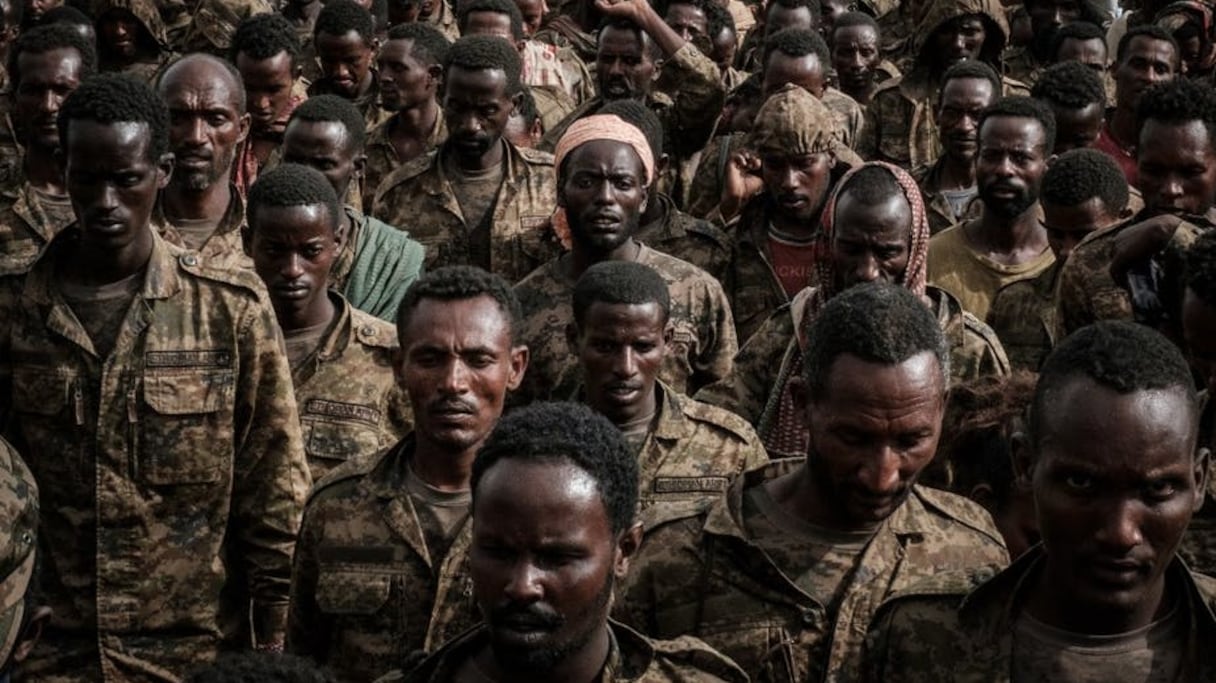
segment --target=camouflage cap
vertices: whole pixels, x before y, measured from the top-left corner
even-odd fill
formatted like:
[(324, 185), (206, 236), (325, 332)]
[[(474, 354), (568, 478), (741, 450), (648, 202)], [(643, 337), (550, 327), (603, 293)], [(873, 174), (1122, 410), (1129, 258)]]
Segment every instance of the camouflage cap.
[(831, 113), (821, 101), (805, 89), (789, 83), (768, 98), (757, 113), (749, 139), (750, 146), (758, 152), (784, 152), (790, 154), (809, 154), (835, 151), (838, 141), (833, 133), (835, 121)]
[(6, 662), (11, 655), (24, 619), (25, 597), (34, 569), (39, 517), (37, 485), (29, 469), (14, 449), (0, 438), (0, 664)]

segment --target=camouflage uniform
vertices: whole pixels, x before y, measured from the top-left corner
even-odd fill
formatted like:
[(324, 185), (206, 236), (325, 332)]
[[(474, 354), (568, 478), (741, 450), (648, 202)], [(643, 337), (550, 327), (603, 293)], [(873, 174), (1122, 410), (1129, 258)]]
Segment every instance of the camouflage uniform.
[(250, 647), (232, 639), (252, 622), (257, 643), (275, 643), (285, 631), (291, 559), (303, 504), (310, 481), (282, 338), (261, 284), (252, 273), (207, 267), (196, 254), (171, 246), (153, 232), (152, 251), (143, 280), (107, 359), (96, 356), (93, 342), (53, 282), (62, 247), (78, 236), (72, 226), (55, 238), (26, 275), (0, 278), (0, 419), (43, 487), (41, 602), (54, 609), (45, 637), (20, 669), (22, 679), (44, 681), (176, 681), (185, 671), (213, 658), (221, 647)]
[(341, 293), (353, 307), (387, 322), (395, 323), (398, 307), (407, 290), (422, 273), (425, 251), (421, 244), (412, 239), (403, 231), (357, 211), (348, 205), (343, 208), (352, 227), (352, 233), (345, 237), (341, 251), (333, 262), (329, 276), (329, 288)]
[[(391, 113), (381, 108), (380, 104), (378, 75), (374, 67), (370, 72), (372, 80), (371, 85), (366, 93), (350, 101), (363, 116), (367, 130), (371, 130), (390, 117)], [(322, 76), (318, 75), (307, 88), (307, 95), (311, 97), (326, 94), (331, 94), (346, 97), (332, 90), (327, 80)]]
[(1008, 47), (1001, 58), (1004, 68), (1004, 73), (1010, 77), (1030, 87), (1036, 83), (1043, 70), (1051, 64), (1041, 64), (1028, 46), (1021, 45)]
[[(550, 219), (555, 209), (556, 189), (552, 154), (516, 147), (503, 140), (505, 146), (503, 179), (488, 220), (492, 228), (489, 270), (512, 282), (518, 281), (558, 253), (560, 248), (550, 227)], [(440, 163), (445, 148), (440, 148), (400, 166), (384, 180), (376, 194), (372, 215), (391, 225), (405, 229), (427, 249), (426, 270), (449, 265), (475, 265), (471, 235), (474, 228), (466, 223)]]
[(536, 106), (537, 117), (541, 124), (542, 133), (553, 129), (562, 124), (565, 120), (578, 106), (575, 100), (563, 90), (556, 86), (538, 85), (528, 85), (528, 90), (531, 95)]
[(274, 9), (267, 0), (201, 0), (188, 15), (191, 20), (180, 40), (174, 42), (175, 49), (182, 53), (205, 52), (227, 59), (231, 50), (232, 40), (239, 24), (244, 20), (255, 15), (273, 13)]
[(733, 253), (730, 238), (719, 228), (710, 222), (696, 218), (678, 209), (670, 198), (661, 193), (651, 194), (650, 201), (660, 205), (662, 213), (659, 219), (639, 228), (636, 239), (662, 252), (692, 264), (712, 275), (726, 288)]
[[(903, 591), (885, 603), (874, 618), (866, 642), (863, 680), (886, 683), (924, 683), (944, 681), (984, 681), (988, 683), (1011, 683), (1013, 672), (1014, 621), (1026, 599), (1025, 592), (1040, 572), (1045, 556), (1041, 546), (1034, 547), (1002, 572), (949, 572)], [(1216, 681), (1216, 652), (1210, 646), (1216, 636), (1216, 579), (1189, 572), (1183, 563), (1176, 560), (1166, 570), (1166, 580), (1179, 589), (1175, 598), (1188, 619), (1183, 674), (1178, 681)]]
[[(755, 426), (763, 440), (776, 428), (780, 399), (796, 365), (800, 363), (800, 348), (795, 338), (796, 321), (793, 306), (785, 304), (776, 311), (741, 348), (735, 359), (735, 370), (728, 377), (697, 392), (695, 399), (724, 408), (741, 416)], [(964, 310), (956, 299), (943, 290), (930, 286), (925, 290), (951, 350), (951, 378), (953, 383), (962, 383), (985, 375), (1007, 375), (1010, 371), (1010, 363), (995, 333), (986, 325)], [(804, 450), (791, 453), (769, 453), (775, 457), (794, 457), (804, 454)]]
[(545, 21), (541, 28), (533, 35), (532, 39), (539, 42), (546, 43), (569, 49), (586, 64), (594, 64), (597, 57), (597, 39), (595, 34), (584, 31), (572, 17), (557, 13), (557, 8), (551, 5), (553, 12)]
[(124, 9), (131, 12), (156, 43), (158, 52), (154, 55), (143, 55), (145, 61), (137, 61), (127, 65), (109, 64), (99, 55), (98, 72), (121, 72), (151, 84), (163, 66), (167, 64), (173, 56), (170, 47), (165, 25), (156, 4), (151, 0), (98, 0), (92, 7), (91, 16), (99, 19), (107, 12), (113, 9)]
[[(247, 194), (261, 172), (273, 167), (281, 162), (281, 145), (286, 127), (294, 110), (308, 98), (307, 89), (310, 83), (302, 78), (297, 78), (292, 84), (289, 103), (286, 109), (271, 125), (269, 130), (255, 130), (251, 128), (245, 139), (238, 144), (230, 180), (238, 189), (243, 197)], [(273, 143), (274, 147), (267, 153), (265, 159), (260, 159), (255, 148), (255, 143), (260, 141)]]
[(472, 524), (466, 520), (443, 556), (428, 548), (424, 526), (404, 483), (416, 445), (412, 434), (397, 444), (372, 456), (346, 462), (318, 484), (308, 499), (295, 559), (289, 627), (289, 649), (328, 665), (342, 681), (370, 681), (394, 668), (415, 651), (431, 652), (461, 632), (482, 621), (474, 600), (467, 559)]
[(685, 204), (685, 211), (692, 216), (709, 219), (716, 214), (720, 203), (727, 170), (733, 155), (746, 147), (747, 132), (736, 132), (730, 134), (717, 136), (708, 143), (698, 158), (698, 164), (689, 187)]
[(521, 80), (529, 86), (546, 86), (555, 87), (567, 94), (576, 106), (595, 97), (597, 90), (595, 82), (586, 65), (572, 49), (530, 39), (525, 41), (521, 54), (523, 65)]
[(858, 142), (864, 127), (864, 108), (848, 95), (833, 87), (829, 87), (825, 91), (821, 100), (832, 116), (839, 141), (849, 147), (854, 147)]
[[(398, 117), (392, 114), (381, 123), (368, 131), (365, 146), (367, 159), (364, 171), (363, 182), (364, 191), (362, 200), (363, 206), (369, 208), (373, 205), (375, 194), (383, 180), (389, 176), (391, 172), (409, 160), (402, 160), (390, 138)], [(439, 147), (447, 137), (446, 123), (441, 109), (437, 114), (435, 123), (426, 141), (427, 151)]]
[(10, 184), (0, 190), (0, 272), (14, 272), (28, 268), (51, 239), (71, 222), (56, 221), (49, 213), (43, 210), (37, 194), (26, 181), (20, 184)]
[[(660, 371), (660, 378), (678, 392), (688, 394), (729, 374), (738, 347), (728, 301), (719, 283), (704, 271), (676, 258), (642, 245), (635, 261), (654, 269), (669, 286), (671, 301), (670, 322), (674, 330), (671, 349)], [(529, 365), (518, 396), (536, 399), (573, 396), (581, 379), (577, 359), (569, 348), (565, 330), (573, 322), (572, 295), (576, 279), (567, 275), (569, 256), (562, 256), (538, 268), (514, 287), (524, 314), (519, 336), (529, 347)]]
[(336, 292), (329, 292), (335, 307), (335, 321), (320, 342), (317, 348), (300, 366), (293, 368), (292, 377), (301, 424), (304, 446), (313, 480), (318, 480), (341, 463), (359, 456), (370, 455), (397, 442), (412, 428), (412, 413), (408, 399), (397, 384), (392, 365), (398, 346), (395, 326), (354, 308)]
[(930, 233), (935, 235), (960, 222), (964, 217), (955, 216), (953, 209), (948, 201), (941, 192), (939, 187), (941, 170), (944, 158), (940, 157), (931, 164), (919, 167), (911, 173), (920, 188), (930, 226)]
[(1056, 288), (1062, 263), (1058, 261), (1033, 279), (1017, 281), (1000, 289), (994, 299), (989, 315), (989, 323), (1002, 342), (1013, 368), (1037, 372), (1042, 362), (1060, 338), (1057, 322), (1057, 306)]
[[(652, 640), (622, 624), (609, 619), (607, 623), (611, 637), (609, 654), (604, 667), (595, 679), (599, 683), (745, 683), (749, 679), (737, 665), (695, 638), (680, 638), (673, 640)], [(461, 668), (479, 652), (490, 645), (487, 627), (479, 626), (452, 641), (408, 673), (398, 671), (379, 679), (378, 683), (447, 683), (454, 680)]]
[[(987, 513), (973, 503), (955, 495), (914, 485), (907, 500), (885, 521), (861, 553), (859, 565), (846, 581), (835, 613), (796, 586), (746, 530), (743, 509), (745, 491), (804, 466), (802, 459), (789, 459), (747, 473), (704, 513), (668, 522), (649, 531), (616, 602), (619, 618), (652, 637), (697, 636), (736, 661), (754, 680), (772, 682), (852, 680), (859, 665), (865, 629), (883, 599), (943, 570), (976, 567), (1004, 567), (1008, 562), (1007, 552)], [(826, 658), (812, 661), (809, 651), (822, 646)]]
[[(234, 185), (231, 189), (231, 199), (228, 209), (214, 231), (197, 251), (204, 265), (211, 268), (228, 269), (243, 269), (253, 272), (253, 263), (251, 257), (245, 252), (242, 235), (246, 225), (246, 219), (244, 201)], [(164, 213), (163, 203), (159, 198), (152, 217), (152, 225), (167, 242), (184, 249), (188, 249), (183, 238)]]

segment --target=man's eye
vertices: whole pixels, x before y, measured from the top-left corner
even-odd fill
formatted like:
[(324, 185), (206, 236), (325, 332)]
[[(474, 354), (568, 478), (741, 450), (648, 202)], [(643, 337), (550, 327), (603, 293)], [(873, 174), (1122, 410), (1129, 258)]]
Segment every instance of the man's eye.
[(1065, 484), (1070, 488), (1079, 491), (1089, 491), (1093, 486), (1093, 482), (1092, 478), (1082, 475), (1070, 475), (1064, 478)]

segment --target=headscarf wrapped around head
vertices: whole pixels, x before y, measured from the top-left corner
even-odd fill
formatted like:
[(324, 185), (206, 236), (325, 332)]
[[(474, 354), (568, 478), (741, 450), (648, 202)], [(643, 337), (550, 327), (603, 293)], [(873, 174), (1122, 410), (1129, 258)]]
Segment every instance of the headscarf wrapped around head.
[(808, 91), (796, 85), (788, 84), (767, 99), (757, 113), (748, 141), (751, 148), (762, 154), (766, 152), (780, 152), (790, 154), (806, 154), (835, 152), (839, 143), (834, 133), (835, 121), (831, 113), (823, 103)]

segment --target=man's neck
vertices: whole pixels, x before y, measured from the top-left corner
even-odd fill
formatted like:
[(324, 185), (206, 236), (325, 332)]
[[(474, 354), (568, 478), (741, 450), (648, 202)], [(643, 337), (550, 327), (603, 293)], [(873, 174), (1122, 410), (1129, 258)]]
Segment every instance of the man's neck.
[(1036, 579), (1030, 582), (1029, 594), (1026, 598), (1025, 606), (1030, 615), (1040, 621), (1056, 628), (1074, 633), (1090, 635), (1117, 635), (1137, 631), (1166, 616), (1173, 607), (1176, 597), (1170, 595), (1165, 574), (1158, 579), (1158, 583), (1147, 591), (1143, 600), (1137, 605), (1125, 610), (1096, 609), (1091, 605), (1079, 604), (1073, 591), (1056, 587), (1060, 585), (1067, 585), (1068, 580), (1052, 581), (1053, 569), (1049, 556), (1044, 561)]
[(557, 665), (544, 672), (532, 670), (526, 671), (519, 671), (499, 665), (488, 645), (474, 656), (474, 665), (500, 683), (593, 683), (599, 680), (606, 664), (611, 648), (611, 638), (606, 621), (602, 627), (578, 650), (565, 656)]
[(100, 250), (79, 242), (75, 243), (64, 259), (66, 267), (60, 270), (60, 276), (77, 284), (89, 286), (98, 286), (117, 282), (135, 275), (145, 269), (150, 261), (153, 245), (153, 240), (150, 226), (145, 226), (147, 234), (118, 250)]
[(594, 251), (580, 245), (576, 241), (572, 246), (569, 263), (569, 274), (575, 281), (591, 266), (601, 262), (612, 261), (636, 261), (640, 254), (641, 245), (631, 237), (627, 241), (617, 248), (607, 252)]
[(402, 109), (395, 114), (392, 131), (396, 135), (418, 139), (424, 139), (430, 135), (438, 118), (440, 110), (437, 102), (433, 97), (416, 106)]
[(803, 221), (783, 215), (780, 211), (774, 210), (770, 215), (771, 226), (781, 233), (798, 238), (811, 238), (819, 231), (819, 216), (818, 212), (812, 220)]
[(1135, 144), (1137, 133), (1137, 125), (1136, 116), (1133, 110), (1116, 107), (1109, 122), (1109, 130), (1111, 135), (1120, 146), (1126, 149), (1132, 148)]
[(197, 191), (186, 189), (175, 183), (170, 183), (162, 193), (162, 208), (166, 218), (170, 220), (200, 220), (209, 219), (220, 221), (232, 202), (232, 195), (227, 174), (207, 188)]
[(958, 190), (970, 188), (976, 185), (974, 159), (961, 160), (944, 154), (938, 177), (938, 189), (953, 190)]
[(62, 195), (66, 193), (63, 171), (55, 157), (55, 149), (48, 149), (38, 145), (31, 144), (27, 147), (24, 163), (24, 169), (28, 183), (34, 188), (47, 194)]
[(486, 153), (475, 159), (471, 159), (454, 153), (449, 150), (445, 155), (447, 162), (462, 170), (469, 172), (484, 171), (502, 163), (504, 159), (505, 143), (501, 138), (489, 147)]
[(833, 508), (833, 496), (827, 495), (816, 482), (811, 467), (805, 464), (792, 472), (768, 481), (764, 485), (773, 501), (790, 516), (821, 528), (846, 532), (875, 530), (882, 522), (869, 527), (859, 527), (855, 524), (850, 524), (839, 511)]
[(435, 443), (420, 432), (415, 431), (415, 449), (412, 460), (413, 473), (433, 488), (449, 492), (468, 491), (473, 461), (481, 441), (462, 451), (455, 453)]
[(299, 311), (281, 311), (276, 308), (276, 316), (283, 332), (287, 333), (328, 324), (332, 322), (337, 310), (326, 291), (321, 291), (317, 300), (312, 302), (306, 309)]
[(1007, 256), (1011, 262), (1020, 263), (1030, 259), (1012, 257), (1025, 256), (1027, 252), (1037, 255), (1047, 248), (1046, 233), (1038, 218), (1038, 204), (1036, 203), (1015, 217), (1010, 218), (997, 214), (989, 209), (985, 209), (982, 220), (964, 225), (975, 226), (966, 234), (980, 252), (990, 256)]

